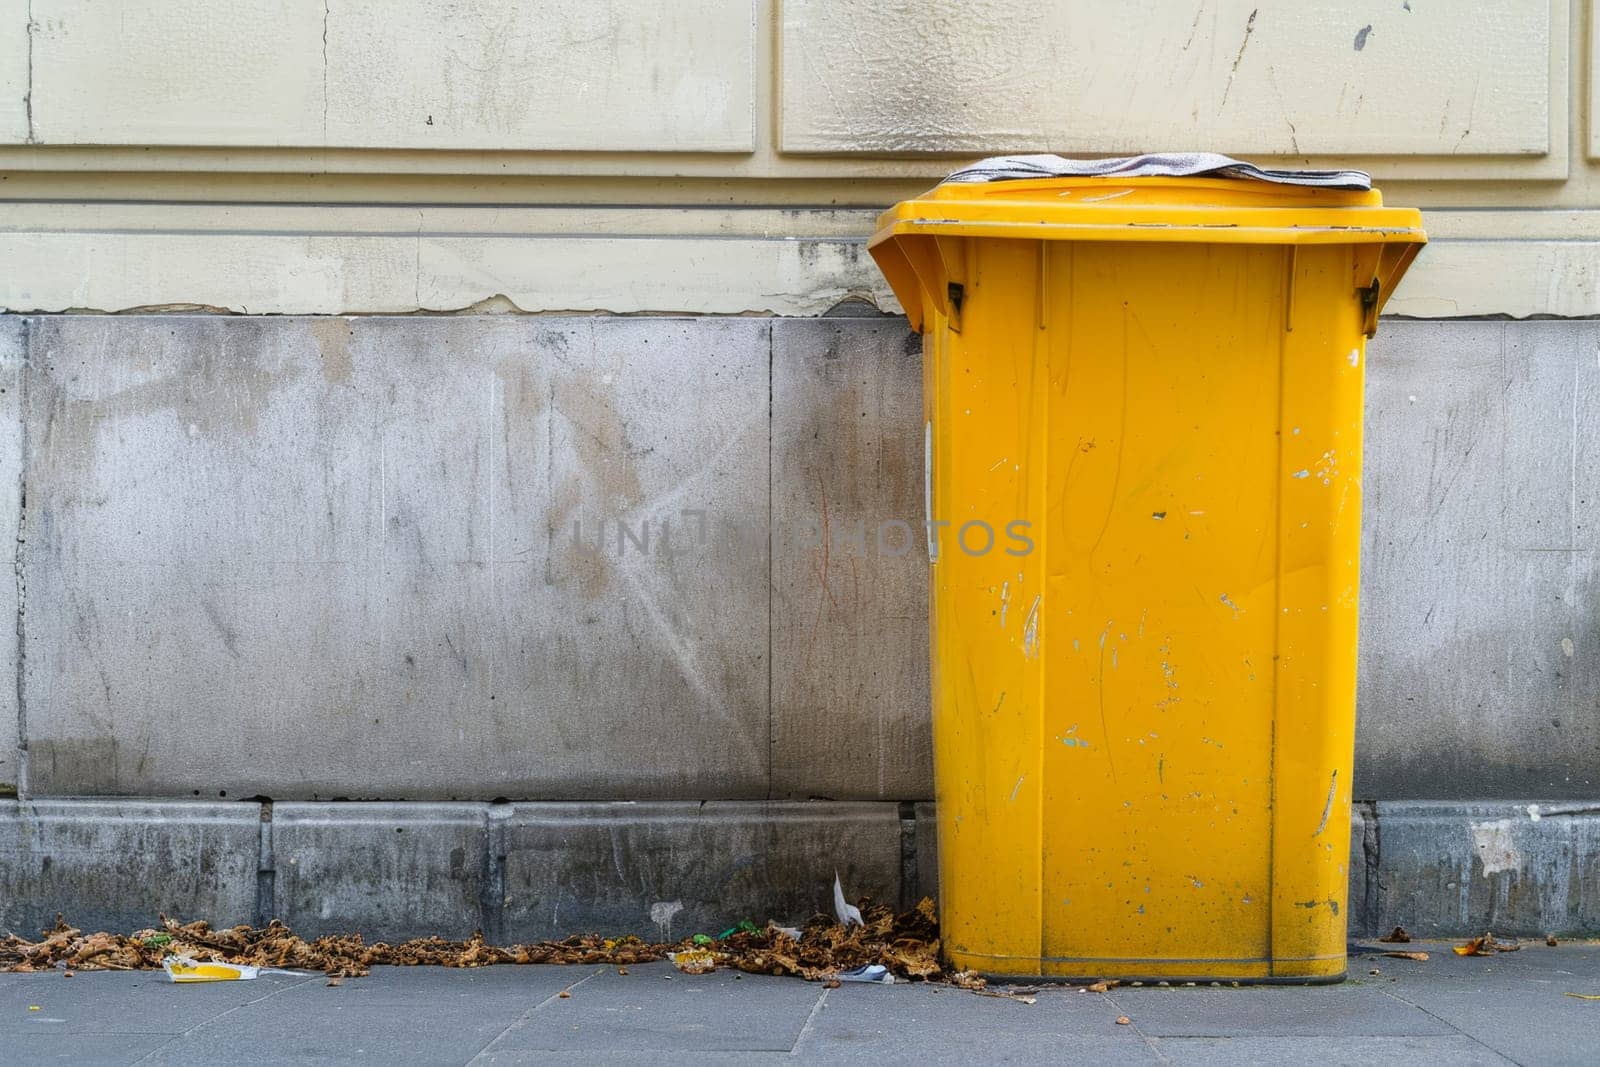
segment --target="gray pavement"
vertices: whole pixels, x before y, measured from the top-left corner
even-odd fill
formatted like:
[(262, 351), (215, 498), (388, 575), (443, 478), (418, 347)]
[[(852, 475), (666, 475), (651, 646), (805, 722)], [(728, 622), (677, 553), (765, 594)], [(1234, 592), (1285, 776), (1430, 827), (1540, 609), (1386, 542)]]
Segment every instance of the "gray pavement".
[(1456, 957), (1445, 942), (1405, 945), (1432, 955), (1426, 963), (1376, 956), (1379, 946), (1357, 946), (1346, 984), (1320, 987), (1120, 987), (1101, 995), (1053, 985), (1030, 991), (1034, 1004), (926, 985), (823, 987), (815, 983), (724, 972), (685, 976), (663, 963), (631, 967), (625, 975), (610, 967), (383, 968), (331, 988), (323, 978), (268, 975), (251, 982), (175, 986), (153, 973), (0, 974), (0, 1060), (9, 1063), (68, 1061), (78, 1064), (413, 1062), (429, 1064), (713, 1062), (790, 1058), (804, 1061), (897, 1063), (1038, 1062), (1229, 1064), (1390, 1064), (1405, 1058), (1453, 1065), (1600, 1063), (1600, 1003), (1564, 994), (1600, 994), (1600, 943), (1529, 944), (1519, 952), (1483, 958)]

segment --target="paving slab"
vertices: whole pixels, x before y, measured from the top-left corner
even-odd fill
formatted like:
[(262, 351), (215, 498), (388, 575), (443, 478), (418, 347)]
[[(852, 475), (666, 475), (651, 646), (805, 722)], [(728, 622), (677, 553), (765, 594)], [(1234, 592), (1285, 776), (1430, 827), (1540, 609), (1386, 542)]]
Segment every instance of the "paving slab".
[(1170, 1062), (1201, 1067), (1282, 1067), (1293, 1064), (1389, 1067), (1406, 1062), (1449, 1063), (1454, 1067), (1505, 1065), (1514, 1063), (1468, 1037), (1459, 1036), (1303, 1038), (1269, 1037), (1195, 1038), (1162, 1038), (1153, 1040), (1154, 1049)]
[(254, 981), (195, 984), (177, 987), (161, 972), (76, 972), (70, 980), (59, 971), (32, 974), (0, 974), (0, 1049), (18, 1035), (45, 1034), (60, 1036), (106, 1035), (178, 1035), (249, 1003), (313, 979), (266, 974)]
[(825, 986), (793, 979), (720, 972), (691, 978), (663, 962), (629, 967), (626, 976), (613, 967), (376, 968), (371, 976), (329, 987), (324, 979), (268, 975), (252, 982), (178, 986), (150, 973), (0, 974), (0, 1061), (68, 1059), (78, 1063), (320, 1063), (415, 1062), (434, 1064), (643, 1063), (682, 1058), (712, 1064), (779, 1060), (808, 1063), (1092, 1062), (1098, 1064), (1386, 1064), (1412, 1062), (1558, 1064), (1600, 1062), (1600, 1002), (1566, 997), (1567, 992), (1600, 993), (1600, 943), (1529, 945), (1517, 953), (1481, 958), (1456, 957), (1444, 942), (1415, 942), (1407, 949), (1430, 953), (1426, 963), (1381, 957), (1377, 945), (1357, 945), (1350, 966), (1356, 977), (1343, 985), (1300, 987), (1118, 987), (1103, 996), (1056, 985), (1008, 988), (1034, 997), (1033, 1004), (925, 984)]
[(722, 1052), (786, 1052), (793, 1048), (824, 989), (820, 984), (724, 971), (703, 975), (685, 975), (664, 962), (626, 968), (626, 976), (609, 967), (573, 989), (571, 997), (540, 1004), (498, 1038), (487, 1050), (491, 1054), (513, 1050), (594, 1053), (617, 1051)]
[(38, 1033), (18, 1035), (8, 1035), (5, 1040), (5, 1053), (10, 1061), (16, 1063), (71, 1063), (78, 1067), (118, 1067), (135, 1063), (169, 1039), (163, 1035), (105, 1034), (72, 1035)]
[[(367, 978), (347, 980), (333, 989), (321, 978), (293, 986), (187, 1031), (152, 1054), (147, 1063), (188, 1065), (255, 1059), (267, 1054), (274, 1062), (463, 1064), (472, 1058), (532, 1005), (549, 999), (595, 972), (591, 967), (502, 967), (470, 969), (378, 968)], [(175, 996), (196, 987), (171, 987)]]
[(1453, 942), (1414, 942), (1401, 948), (1429, 952), (1429, 960), (1422, 964), (1364, 953), (1360, 960), (1352, 959), (1352, 971), (1378, 969), (1382, 974), (1364, 979), (1397, 1000), (1420, 1009), (1486, 1047), (1524, 1064), (1591, 1064), (1600, 1059), (1600, 1001), (1587, 1001), (1564, 994), (1600, 995), (1600, 943), (1548, 945), (1533, 940), (1518, 951), (1485, 957), (1461, 957), (1452, 952)]
[(907, 984), (886, 987), (846, 985), (827, 991), (795, 1051), (803, 1059), (830, 1062), (861, 1059), (877, 1062), (1051, 1062), (1067, 1055), (1084, 1062), (1159, 1063), (1140, 1033), (1115, 1022), (1120, 1012), (1103, 996), (1054, 985), (1033, 992), (1034, 1004), (948, 988)]
[(1317, 993), (1311, 995), (1307, 987), (1172, 987), (1150, 986), (1117, 989), (1109, 995), (1112, 1002), (1128, 1015), (1142, 1032), (1155, 1037), (1310, 1036), (1420, 1036), (1453, 1033), (1452, 1028), (1419, 1008), (1389, 996), (1381, 989), (1350, 982), (1335, 986), (1316, 987)]

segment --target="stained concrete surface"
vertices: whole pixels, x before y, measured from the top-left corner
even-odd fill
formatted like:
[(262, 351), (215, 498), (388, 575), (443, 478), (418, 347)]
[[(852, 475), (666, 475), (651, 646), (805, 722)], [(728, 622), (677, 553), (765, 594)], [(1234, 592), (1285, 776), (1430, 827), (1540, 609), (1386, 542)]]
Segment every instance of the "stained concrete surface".
[[(939, 892), (935, 806), (863, 802), (317, 803), (64, 799), (0, 802), (0, 929), (29, 935), (51, 924), (58, 911), (77, 926), (127, 931), (154, 924), (159, 913), (223, 925), (280, 918), (305, 935), (355, 931), (374, 941), (433, 935), (464, 937), (477, 928), (499, 944), (596, 932), (673, 939), (697, 932), (715, 933), (747, 918), (792, 923), (832, 909), (831, 878), (838, 871), (850, 893), (904, 908)], [(1453, 936), (1493, 929), (1501, 934), (1600, 936), (1600, 812), (1570, 804), (1386, 802), (1359, 809), (1353, 827), (1347, 918), (1352, 935), (1372, 935), (1401, 924), (1423, 936)]]
[(810, 1062), (951, 1063), (998, 1062), (1387, 1064), (1415, 1060), (1475, 1064), (1587, 1064), (1600, 1055), (1595, 1018), (1600, 1004), (1564, 995), (1600, 992), (1600, 945), (1572, 944), (1483, 958), (1456, 957), (1445, 942), (1406, 945), (1430, 953), (1427, 963), (1385, 958), (1377, 945), (1356, 945), (1351, 981), (1339, 986), (1250, 988), (1117, 987), (1102, 995), (1059, 986), (1007, 990), (1036, 998), (1034, 1004), (921, 984), (824, 986), (792, 979), (719, 972), (687, 977), (663, 962), (618, 969), (602, 967), (383, 968), (330, 989), (323, 978), (270, 975), (249, 982), (177, 987), (150, 973), (0, 975), (0, 1039), (10, 1056), (30, 1062), (60, 1059), (85, 1064), (229, 1062), (348, 1063), (382, 1060), (445, 1064), (513, 1064), (541, 1062), (645, 1063), (667, 1057), (731, 1063), (765, 1059)]
[[(925, 565), (884, 523), (922, 521), (920, 355), (902, 320), (512, 317), (297, 318), (136, 315), (0, 318), (0, 487), (0, 535), (21, 529), (16, 576), (0, 599), (21, 627), (0, 626), (0, 789), (21, 781), (24, 794), (383, 799), (846, 799), (914, 801), (930, 797)], [(1584, 800), (1600, 791), (1600, 631), (1595, 628), (1596, 507), (1600, 507), (1600, 323), (1385, 321), (1369, 352), (1357, 799)]]

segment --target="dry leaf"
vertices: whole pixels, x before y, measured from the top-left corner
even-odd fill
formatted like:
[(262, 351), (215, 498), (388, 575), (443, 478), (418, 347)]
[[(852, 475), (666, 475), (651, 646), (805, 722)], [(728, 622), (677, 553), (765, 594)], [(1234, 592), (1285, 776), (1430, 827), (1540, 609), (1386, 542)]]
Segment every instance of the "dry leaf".
[(1095, 993), (1104, 993), (1121, 984), (1118, 980), (1100, 980), (1086, 987), (1088, 992)]
[(1422, 962), (1428, 961), (1431, 958), (1427, 952), (1415, 951), (1389, 951), (1381, 954), (1386, 957), (1411, 960)]
[(557, 995), (559, 999), (570, 999), (571, 995), (570, 991), (565, 990), (561, 990)]
[(1116, 1025), (1131, 1025), (1131, 1019), (1125, 1015), (1121, 1015), (1116, 1020)]
[(1564, 996), (1590, 1001), (1600, 1001), (1600, 994), (1584, 994), (1573, 992), (1564, 992)]
[(359, 934), (349, 933), (306, 940), (277, 920), (258, 928), (243, 925), (215, 930), (203, 920), (185, 923), (162, 916), (156, 926), (129, 934), (85, 933), (60, 918), (35, 941), (12, 935), (0, 935), (0, 971), (26, 973), (61, 967), (74, 970), (160, 970), (162, 958), (175, 953), (201, 960), (271, 968), (318, 971), (331, 978), (365, 976), (373, 965), (469, 967), (515, 964), (611, 965), (623, 973), (628, 966), (668, 958), (668, 954), (702, 953), (716, 965), (750, 973), (795, 976), (811, 981), (827, 981), (835, 973), (877, 963), (900, 979), (945, 982), (963, 989), (984, 989), (984, 979), (966, 972), (947, 972), (941, 962), (938, 917), (932, 899), (925, 898), (904, 914), (862, 898), (858, 903), (864, 923), (845, 928), (828, 916), (816, 916), (801, 927), (742, 928), (708, 947), (688, 939), (678, 944), (652, 943), (632, 935), (608, 938), (593, 934), (503, 947), (487, 943), (479, 932), (463, 942), (428, 936), (395, 944), (366, 942)]
[(1408, 943), (1413, 939), (1403, 927), (1397, 925), (1389, 935), (1378, 938), (1378, 941), (1382, 943)]
[(1521, 944), (1515, 941), (1497, 941), (1491, 931), (1486, 933), (1481, 937), (1472, 939), (1463, 945), (1456, 946), (1452, 949), (1457, 955), (1466, 956), (1482, 956), (1491, 955), (1498, 952), (1510, 952), (1520, 950)]
[(963, 989), (974, 990), (980, 990), (985, 988), (987, 983), (984, 978), (970, 971), (958, 971), (947, 976), (947, 981), (951, 984)]
[(1558, 946), (1558, 941), (1554, 934), (1550, 934), (1546, 936), (1545, 942), (1547, 946), (1554, 947)]

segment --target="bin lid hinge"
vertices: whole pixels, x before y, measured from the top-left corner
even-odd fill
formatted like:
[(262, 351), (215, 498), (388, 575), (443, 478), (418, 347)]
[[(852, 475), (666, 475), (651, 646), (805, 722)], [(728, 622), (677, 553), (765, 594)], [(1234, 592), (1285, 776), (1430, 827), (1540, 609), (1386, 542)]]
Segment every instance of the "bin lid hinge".
[(1378, 310), (1380, 302), (1381, 286), (1379, 279), (1375, 276), (1367, 286), (1357, 288), (1362, 314), (1362, 327), (1364, 336), (1370, 338), (1375, 335), (1377, 327)]

